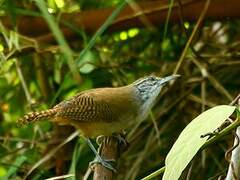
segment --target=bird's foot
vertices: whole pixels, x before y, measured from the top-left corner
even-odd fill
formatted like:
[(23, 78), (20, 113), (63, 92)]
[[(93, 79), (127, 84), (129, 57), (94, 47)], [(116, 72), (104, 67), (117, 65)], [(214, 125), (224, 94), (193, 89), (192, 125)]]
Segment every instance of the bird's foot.
[(112, 135), (118, 139), (118, 144), (119, 142), (120, 147), (124, 147), (124, 149), (127, 149), (129, 145), (128, 140), (127, 142), (125, 134), (121, 134), (123, 133), (114, 135)]
[(95, 159), (89, 163), (90, 168), (91, 168), (96, 164), (100, 164), (104, 167), (114, 172), (115, 173), (117, 172), (116, 168), (113, 167), (116, 166), (116, 160), (112, 159), (104, 159), (100, 157), (95, 157)]
[[(128, 148), (129, 144), (126, 139), (126, 138), (125, 134), (121, 133), (117, 133), (115, 134), (114, 134), (110, 137), (113, 137), (117, 139), (118, 141), (119, 147), (124, 150), (126, 150)], [(106, 138), (106, 136), (100, 135), (102, 136), (98, 136), (96, 139), (97, 144), (100, 146), (103, 144), (104, 138)]]
[[(114, 163), (116, 167), (116, 160), (108, 159), (103, 159), (97, 151), (91, 142), (90, 139), (86, 139), (87, 142), (90, 148), (91, 148), (95, 155), (95, 159), (91, 162), (89, 164), (91, 169), (93, 166), (93, 165), (97, 163), (98, 164), (100, 164), (106, 168), (113, 171), (114, 172), (116, 172), (116, 170), (113, 166), (112, 164)], [(103, 144), (100, 144), (100, 148), (101, 150), (101, 145)]]

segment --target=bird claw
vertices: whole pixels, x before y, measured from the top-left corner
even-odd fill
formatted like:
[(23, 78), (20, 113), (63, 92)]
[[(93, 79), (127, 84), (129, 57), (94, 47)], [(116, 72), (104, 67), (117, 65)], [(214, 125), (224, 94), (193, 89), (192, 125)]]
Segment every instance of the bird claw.
[(95, 165), (93, 164), (100, 164), (104, 167), (114, 172), (115, 174), (117, 171), (113, 166), (112, 164), (114, 164), (117, 162), (113, 159), (101, 159), (103, 158), (99, 159), (98, 157), (95, 157), (95, 159), (89, 163), (90, 168), (91, 168)]
[(96, 138), (96, 142), (100, 147), (101, 143), (102, 145), (103, 139), (105, 136), (103, 135), (101, 135)]
[[(128, 147), (129, 144), (128, 143), (125, 138), (124, 134), (113, 134), (112, 137), (115, 137), (118, 141), (119, 144), (125, 146), (123, 147)], [(100, 145), (102, 144), (103, 140), (103, 138), (107, 137), (103, 135), (101, 135), (97, 137), (96, 140), (97, 144)]]
[(124, 135), (120, 134), (115, 135), (113, 136), (115, 137), (119, 140), (118, 141), (119, 144), (125, 146), (123, 147), (128, 147), (129, 144), (128, 143)]
[[(126, 140), (125, 141), (125, 137), (124, 134), (114, 134), (111, 136), (106, 136), (102, 135), (97, 137), (96, 140), (97, 144), (101, 147), (104, 143), (108, 142), (108, 138), (111, 137), (116, 138), (117, 142), (119, 146), (117, 147), (124, 147), (125, 150), (127, 146), (128, 148), (128, 144)], [(116, 173), (117, 172), (115, 168), (113, 167), (113, 163), (115, 167), (116, 161), (117, 160), (111, 159), (104, 159), (101, 157), (95, 156), (97, 157), (93, 160), (95, 161), (90, 162), (90, 167), (94, 166), (93, 165), (93, 164), (98, 163), (105, 167), (106, 168)], [(120, 151), (122, 150), (121, 148)]]

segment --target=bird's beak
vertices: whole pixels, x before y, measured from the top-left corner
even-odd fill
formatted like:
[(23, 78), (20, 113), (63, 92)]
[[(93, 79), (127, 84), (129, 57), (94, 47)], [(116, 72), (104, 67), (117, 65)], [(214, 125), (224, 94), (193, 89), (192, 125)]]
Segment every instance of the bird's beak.
[(179, 77), (181, 76), (179, 75), (173, 75), (169, 76), (166, 77), (162, 78), (161, 77), (160, 84), (164, 84)]

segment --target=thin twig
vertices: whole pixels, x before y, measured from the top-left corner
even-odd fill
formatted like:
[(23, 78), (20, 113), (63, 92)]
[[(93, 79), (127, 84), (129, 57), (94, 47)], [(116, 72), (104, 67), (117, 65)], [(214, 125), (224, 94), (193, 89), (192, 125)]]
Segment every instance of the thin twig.
[(145, 154), (148, 153), (149, 149), (154, 141), (154, 135), (153, 130), (148, 137), (147, 142), (146, 140), (146, 144), (144, 148), (144, 149), (138, 157), (132, 166), (133, 167), (129, 170), (127, 176), (126, 174), (126, 179), (136, 179), (137, 172), (139, 171), (140, 165), (144, 159), (145, 158)]
[(27, 87), (26, 82), (23, 76), (19, 61), (17, 60), (15, 60), (16, 69), (20, 80), (25, 94), (26, 96), (26, 98), (30, 106), (32, 105), (33, 101), (30, 93)]
[(207, 0), (199, 18), (192, 32), (190, 37), (189, 38), (185, 47), (180, 57), (176, 67), (173, 74), (177, 74), (184, 59), (187, 53), (188, 48), (189, 48), (194, 37), (202, 22), (207, 12), (208, 8), (210, 4), (210, 0)]
[(84, 176), (83, 175), (83, 180), (87, 180), (91, 174), (92, 172), (92, 170), (89, 166), (88, 168)]
[(196, 66), (200, 69), (202, 74), (204, 78), (207, 78), (216, 90), (217, 91), (222, 94), (226, 97), (231, 101), (233, 100), (233, 97), (231, 95), (213, 75), (211, 75), (207, 69), (208, 68), (205, 68), (203, 64), (195, 58), (193, 58), (191, 59)]
[(71, 177), (74, 177), (76, 175), (72, 174), (65, 174), (67, 175), (57, 176), (45, 179), (46, 180), (54, 180), (63, 179)]
[(59, 150), (62, 146), (71, 141), (76, 137), (77, 137), (79, 133), (80, 132), (76, 131), (73, 133), (61, 143), (53, 149), (41, 159), (37, 162), (35, 164), (28, 172), (24, 178), (24, 179), (28, 179), (27, 178), (35, 169), (48, 160)]
[(150, 113), (150, 119), (152, 120), (156, 134), (156, 138), (159, 146), (161, 145), (160, 134), (156, 120), (156, 119), (152, 111)]
[[(233, 147), (230, 149), (232, 153), (229, 165), (228, 174), (227, 172), (226, 180), (238, 179), (236, 178), (240, 177), (240, 149), (239, 142), (240, 132), (240, 128), (239, 126), (236, 130), (235, 134), (235, 138)], [(233, 101), (238, 102), (238, 105), (240, 105), (240, 95)]]
[(156, 29), (156, 28), (151, 22), (149, 19), (144, 13), (141, 7), (133, 0), (126, 0), (129, 6), (135, 13), (136, 14), (140, 14), (139, 17), (139, 18), (146, 27), (151, 31), (155, 31)]

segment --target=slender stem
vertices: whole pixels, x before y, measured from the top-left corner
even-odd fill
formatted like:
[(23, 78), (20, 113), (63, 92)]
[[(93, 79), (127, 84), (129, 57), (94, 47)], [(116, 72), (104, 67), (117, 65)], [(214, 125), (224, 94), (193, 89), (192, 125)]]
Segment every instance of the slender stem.
[[(231, 133), (231, 131), (235, 129), (239, 126), (240, 126), (240, 119), (235, 120), (232, 124), (231, 124), (224, 129), (217, 135), (213, 137), (207, 141), (205, 143), (200, 149), (199, 151), (201, 151), (207, 147), (213, 144), (214, 143), (215, 143), (221, 138), (230, 133)], [(147, 176), (140, 180), (147, 180), (157, 176), (161, 174), (165, 171), (165, 166), (163, 167), (158, 170)]]
[(93, 36), (87, 45), (80, 53), (77, 59), (77, 62), (80, 62), (83, 57), (87, 51), (88, 51), (92, 48), (96, 41), (98, 37), (100, 37), (103, 33), (109, 26), (117, 16), (120, 13), (127, 3), (126, 1), (122, 1), (119, 5), (108, 18), (97, 31)]
[(71, 49), (67, 43), (62, 32), (55, 21), (55, 20), (51, 14), (47, 11), (47, 9), (45, 1), (41, 0), (33, 0), (37, 3), (36, 4), (41, 12), (49, 27), (53, 33), (52, 33), (56, 40), (60, 46), (60, 50), (61, 50), (67, 62), (71, 72), (72, 73), (74, 78), (76, 81), (76, 82), (80, 83), (82, 80), (77, 68), (75, 60), (73, 58), (73, 53)]
[(224, 129), (217, 135), (213, 137), (207, 141), (206, 142), (200, 149), (200, 151), (204, 149), (210, 145), (211, 145), (219, 140), (219, 139), (228, 134), (232, 132), (231, 131), (237, 128), (240, 124), (240, 120), (238, 119)]
[(147, 176), (140, 180), (148, 180), (153, 178), (163, 173), (164, 173), (165, 169), (165, 166), (163, 167), (151, 174)]
[[(235, 177), (239, 177), (240, 175), (240, 149), (239, 142), (240, 132), (240, 128), (239, 126), (236, 130), (236, 136), (234, 140), (234, 144), (232, 148), (232, 153), (229, 165), (228, 172), (226, 178), (226, 180), (238, 179)], [(235, 99), (238, 103), (236, 104), (240, 105), (240, 100), (239, 95), (237, 100)]]
[(95, 155), (98, 159), (99, 160), (101, 160), (102, 159), (97, 151), (91, 142), (92, 141), (88, 138), (86, 138), (86, 141), (89, 146)]
[(17, 72), (20, 80), (22, 84), (23, 89), (26, 96), (26, 98), (30, 106), (32, 103), (32, 98), (30, 93), (27, 87), (26, 82), (23, 76), (19, 61), (17, 59), (15, 62)]
[(177, 74), (177, 72), (178, 72), (183, 61), (185, 56), (186, 56), (188, 48), (189, 48), (194, 37), (202, 22), (207, 12), (208, 8), (210, 4), (210, 0), (207, 0), (200, 16), (193, 30), (191, 35), (190, 35), (189, 39), (186, 44), (184, 49), (180, 57), (176, 67), (173, 74)]

